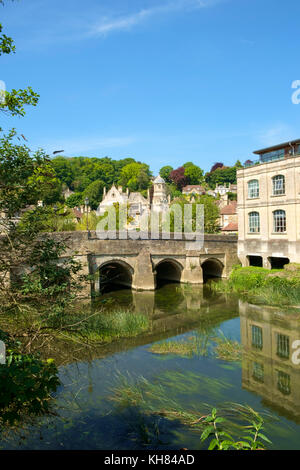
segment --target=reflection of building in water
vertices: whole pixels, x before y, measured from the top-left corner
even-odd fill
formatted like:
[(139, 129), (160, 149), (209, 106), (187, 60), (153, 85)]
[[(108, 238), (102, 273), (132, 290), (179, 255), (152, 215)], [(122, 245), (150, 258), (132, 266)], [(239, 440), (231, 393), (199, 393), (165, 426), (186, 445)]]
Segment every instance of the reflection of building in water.
[(293, 342), (300, 339), (300, 314), (290, 315), (284, 314), (277, 309), (272, 307), (255, 306), (240, 302), (241, 340), (247, 355), (243, 362), (242, 379), (242, 387), (261, 396), (266, 404), (278, 412), (300, 423), (300, 366), (292, 363), (292, 355), (297, 350), (292, 348)]

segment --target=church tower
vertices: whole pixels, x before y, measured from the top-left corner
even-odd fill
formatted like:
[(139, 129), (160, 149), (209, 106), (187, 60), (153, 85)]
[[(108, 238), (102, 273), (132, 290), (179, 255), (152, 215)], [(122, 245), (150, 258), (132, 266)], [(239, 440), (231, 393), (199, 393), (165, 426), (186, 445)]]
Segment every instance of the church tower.
[(152, 202), (152, 206), (153, 210), (158, 211), (163, 211), (168, 210), (168, 201), (166, 188), (166, 184), (163, 178), (159, 175), (160, 176), (157, 176), (153, 183), (154, 190)]

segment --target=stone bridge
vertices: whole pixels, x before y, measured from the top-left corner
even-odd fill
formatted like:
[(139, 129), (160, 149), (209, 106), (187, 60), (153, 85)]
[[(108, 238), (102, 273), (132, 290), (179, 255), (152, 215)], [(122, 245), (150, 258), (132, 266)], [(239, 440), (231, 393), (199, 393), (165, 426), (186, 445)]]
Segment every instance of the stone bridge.
[(237, 255), (237, 235), (205, 235), (204, 245), (200, 251), (196, 242), (181, 240), (172, 238), (168, 240), (158, 239), (145, 240), (117, 239), (102, 240), (98, 239), (95, 232), (53, 233), (54, 238), (66, 238), (69, 249), (65, 256), (74, 255), (83, 266), (83, 274), (95, 275), (91, 285), (92, 291), (98, 292), (104, 279), (109, 282), (130, 287), (135, 290), (155, 290), (160, 283), (168, 281), (195, 284), (201, 284), (211, 277), (227, 278), (234, 264), (239, 262)]

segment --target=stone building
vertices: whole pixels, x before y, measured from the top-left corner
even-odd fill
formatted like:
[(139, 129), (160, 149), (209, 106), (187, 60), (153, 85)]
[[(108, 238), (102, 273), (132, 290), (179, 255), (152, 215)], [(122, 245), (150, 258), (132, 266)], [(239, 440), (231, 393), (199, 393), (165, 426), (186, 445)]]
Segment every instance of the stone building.
[(122, 186), (117, 187), (113, 184), (109, 191), (106, 192), (106, 188), (104, 188), (103, 198), (96, 211), (97, 215), (103, 215), (109, 207), (110, 207), (115, 203), (122, 205), (129, 204), (129, 215), (137, 218), (150, 211), (151, 207), (158, 212), (167, 210), (169, 206), (170, 200), (167, 196), (165, 181), (159, 175), (153, 182), (153, 188), (154, 190), (152, 200), (150, 203), (150, 192), (148, 189), (148, 194), (146, 199), (140, 192), (130, 192), (128, 187), (124, 193)]
[(253, 152), (260, 157), (257, 162), (247, 161), (247, 166), (237, 171), (238, 197), (238, 221), (239, 225), (238, 254), (243, 266), (251, 265), (269, 268), (281, 268), (289, 262), (300, 262), (300, 138), (299, 140), (286, 143)]
[(220, 210), (220, 221), (221, 231), (224, 233), (236, 233), (238, 230), (238, 223), (237, 206), (237, 202), (235, 201), (229, 201), (227, 196), (227, 204), (223, 205), (221, 209)]
[(185, 195), (201, 195), (206, 194), (206, 191), (204, 187), (200, 185), (188, 185), (184, 187), (183, 186), (182, 193)]

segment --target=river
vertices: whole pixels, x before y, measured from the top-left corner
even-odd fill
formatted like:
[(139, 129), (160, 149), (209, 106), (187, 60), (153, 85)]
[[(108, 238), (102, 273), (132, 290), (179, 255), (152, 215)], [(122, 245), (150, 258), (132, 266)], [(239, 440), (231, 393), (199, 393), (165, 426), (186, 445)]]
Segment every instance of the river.
[[(88, 353), (80, 350), (57, 349), (55, 356), (59, 366), (61, 384), (54, 397), (54, 416), (40, 417), (20, 431), (8, 435), (1, 443), (2, 449), (101, 449), (105, 450), (154, 449), (174, 449), (187, 448), (193, 450), (206, 448), (207, 444), (200, 441), (201, 432), (195, 427), (187, 425), (182, 418), (183, 413), (204, 413), (215, 407), (221, 411), (229, 403), (248, 404), (265, 418), (264, 434), (272, 441), (271, 449), (300, 449), (300, 366), (292, 362), (292, 342), (300, 338), (300, 315), (297, 310), (251, 305), (234, 296), (214, 293), (207, 287), (195, 287), (169, 284), (154, 292), (132, 292), (128, 290), (119, 290), (105, 295), (92, 307), (112, 310), (120, 306), (148, 315), (150, 319), (149, 331), (133, 339), (121, 340), (96, 348)], [(216, 354), (216, 339), (225, 337), (243, 345), (243, 360), (234, 362), (220, 359)], [(182, 351), (165, 354), (159, 353), (159, 346), (169, 343), (184, 346)]]

